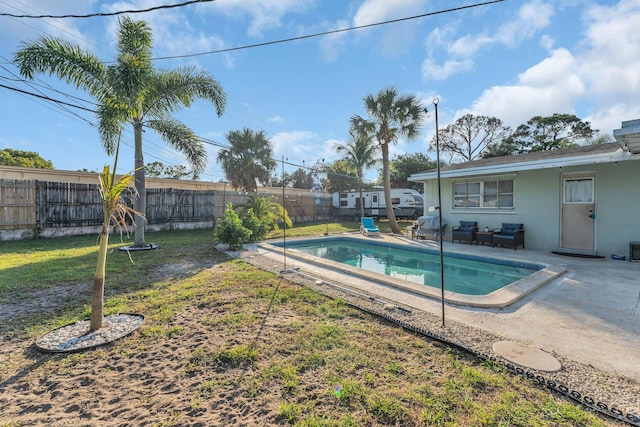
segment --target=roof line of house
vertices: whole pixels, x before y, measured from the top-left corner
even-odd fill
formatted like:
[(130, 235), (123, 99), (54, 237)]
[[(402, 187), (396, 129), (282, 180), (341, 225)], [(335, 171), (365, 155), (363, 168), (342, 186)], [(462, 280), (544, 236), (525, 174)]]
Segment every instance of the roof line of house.
[[(508, 156), (477, 160), (468, 162), (445, 166), (440, 169), (440, 176), (446, 178), (451, 178), (476, 175), (490, 175), (510, 173), (514, 173), (519, 171), (566, 167), (593, 164), (612, 163), (640, 159), (640, 155), (630, 154), (623, 150), (617, 142), (586, 146), (568, 149), (552, 150), (545, 152), (528, 153), (514, 156)], [(421, 182), (437, 178), (437, 170), (433, 169), (424, 172), (413, 174), (407, 180), (413, 182)]]

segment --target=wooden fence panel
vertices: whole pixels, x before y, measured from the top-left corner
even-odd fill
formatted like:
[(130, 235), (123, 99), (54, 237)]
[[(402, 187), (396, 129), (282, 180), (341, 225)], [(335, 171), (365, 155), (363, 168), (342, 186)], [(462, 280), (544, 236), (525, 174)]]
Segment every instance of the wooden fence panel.
[(153, 224), (171, 222), (188, 222), (211, 221), (214, 217), (215, 197), (215, 192), (211, 190), (200, 191), (194, 190), (186, 190), (167, 188), (160, 188), (158, 189), (147, 189), (147, 199), (146, 214), (148, 223)]
[(0, 179), (0, 229), (8, 230), (23, 229), (32, 229), (36, 227), (36, 189), (35, 182), (31, 180), (27, 181), (23, 180), (4, 179)]
[[(32, 180), (0, 179), (0, 231), (10, 233), (32, 231), (34, 236), (51, 234), (45, 231), (65, 229), (64, 233), (75, 234), (74, 229), (81, 233), (86, 233), (88, 228), (101, 226), (103, 220), (101, 195), (97, 184)], [(168, 188), (147, 188), (147, 208), (145, 213), (148, 223), (156, 225), (186, 223), (215, 222), (215, 218), (222, 216), (225, 206), (230, 203), (235, 207), (246, 203), (249, 197), (272, 197), (274, 201), (284, 206), (295, 223), (325, 220), (331, 217), (331, 196), (313, 192), (295, 192), (291, 189), (286, 189), (285, 197), (280, 191), (252, 193), (215, 189), (199, 190)], [(129, 199), (128, 204), (133, 205)]]
[(69, 227), (100, 226), (103, 221), (101, 196), (97, 184), (68, 183), (36, 181), (38, 190), (41, 194), (40, 198), (45, 207), (41, 211), (45, 215), (39, 219), (40, 228)]

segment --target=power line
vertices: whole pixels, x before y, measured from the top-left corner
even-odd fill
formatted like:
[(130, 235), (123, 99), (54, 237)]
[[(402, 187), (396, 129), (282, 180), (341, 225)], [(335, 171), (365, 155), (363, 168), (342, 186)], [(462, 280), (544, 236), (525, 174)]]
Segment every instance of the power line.
[(498, 3), (507, 0), (493, 0), (490, 1), (436, 11), (418, 15), (363, 25), (350, 27), (334, 30), (283, 39), (272, 41), (217, 50), (183, 55), (169, 56), (153, 58), (155, 60), (180, 59), (228, 52), (272, 45), (318, 37), (328, 35), (367, 28), (406, 21), (447, 13)]
[(59, 104), (84, 110), (89, 112), (96, 113), (96, 111), (85, 107), (69, 103), (49, 97), (45, 95), (42, 95), (13, 87), (1, 84), (0, 83), (0, 87), (15, 91), (24, 94), (32, 96), (39, 98)]
[(113, 12), (95, 13), (83, 15), (76, 15), (72, 14), (62, 15), (28, 15), (24, 14), (20, 15), (11, 13), (0, 13), (0, 16), (5, 16), (15, 18), (30, 18), (34, 19), (51, 18), (55, 19), (72, 18), (83, 18), (102, 17), (115, 16), (125, 14), (132, 14), (149, 12), (157, 10), (181, 7), (196, 3), (203, 3), (217, 1), (215, 0), (191, 0), (181, 3), (170, 5), (164, 5), (152, 7), (146, 9), (130, 10), (126, 10)]
[[(0, 84), (0, 87), (15, 91), (27, 95), (31, 96), (58, 104), (80, 109), (97, 114), (97, 111), (85, 107), (55, 99), (47, 96)], [(202, 137), (197, 137), (198, 140), (208, 145), (214, 146), (219, 148), (228, 149), (232, 148), (230, 145), (213, 140)], [(315, 172), (316, 168), (303, 164), (302, 165), (287, 161), (283, 163), (300, 169), (304, 169)], [(351, 178), (355, 178), (355, 177), (348, 175), (325, 171), (327, 174), (331, 174), (337, 176), (341, 176)], [(95, 124), (69, 111), (68, 112), (75, 115), (95, 128)], [(147, 151), (146, 155), (159, 160), (166, 162), (165, 160), (158, 157)], [(278, 159), (272, 158), (271, 160), (278, 162)], [(125, 142), (125, 145), (132, 146)]]

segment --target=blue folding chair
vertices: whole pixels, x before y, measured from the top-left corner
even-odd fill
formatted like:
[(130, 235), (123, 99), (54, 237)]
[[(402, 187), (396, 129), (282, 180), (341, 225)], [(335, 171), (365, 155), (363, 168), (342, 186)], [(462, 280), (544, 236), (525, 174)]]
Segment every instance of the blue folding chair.
[(374, 224), (374, 219), (371, 217), (362, 217), (361, 219), (361, 223), (360, 232), (366, 236), (370, 233), (376, 233), (380, 232), (379, 228)]

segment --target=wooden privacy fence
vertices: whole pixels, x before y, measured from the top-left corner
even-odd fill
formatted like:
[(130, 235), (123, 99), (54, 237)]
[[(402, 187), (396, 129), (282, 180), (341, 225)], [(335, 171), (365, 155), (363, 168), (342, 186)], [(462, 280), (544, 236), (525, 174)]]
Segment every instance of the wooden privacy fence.
[[(27, 180), (0, 179), (0, 240), (17, 239), (98, 233), (102, 224), (102, 201), (97, 184)], [(147, 188), (146, 193), (147, 200), (146, 213), (147, 227), (153, 231), (180, 228), (212, 228), (215, 224), (215, 218), (221, 217), (227, 204), (232, 203), (234, 207), (246, 203), (248, 197), (273, 197), (274, 201), (283, 205), (295, 223), (326, 220), (330, 217), (331, 207), (331, 199), (316, 193), (297, 193), (289, 191), (284, 194), (263, 192), (251, 193), (233, 191), (180, 189), (172, 188)]]
[(0, 179), (0, 230), (6, 230), (33, 229), (36, 225), (36, 213), (37, 209), (35, 181), (30, 181), (7, 179)]

